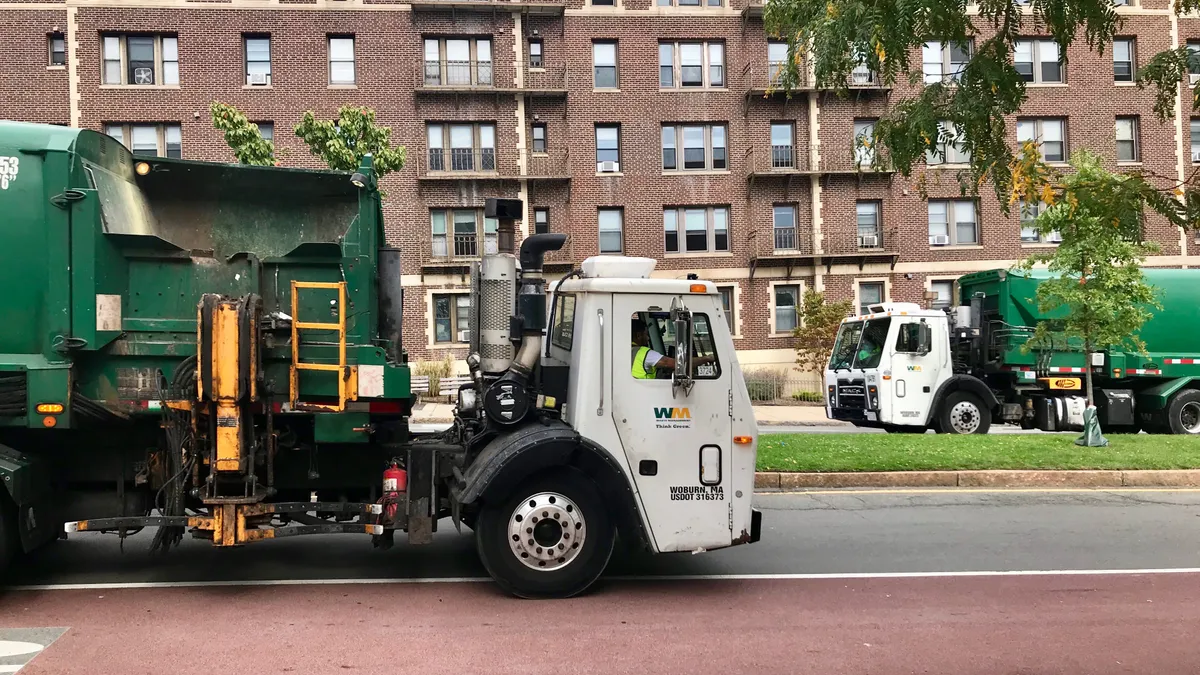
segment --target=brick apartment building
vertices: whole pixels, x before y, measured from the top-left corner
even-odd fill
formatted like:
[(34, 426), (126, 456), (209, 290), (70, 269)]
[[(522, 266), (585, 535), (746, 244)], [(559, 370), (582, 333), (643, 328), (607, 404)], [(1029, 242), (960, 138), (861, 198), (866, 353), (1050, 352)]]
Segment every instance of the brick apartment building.
[[(0, 118), (65, 124), (108, 131), (138, 152), (233, 161), (207, 113), (213, 99), (234, 104), (269, 132), (289, 165), (316, 166), (291, 129), (307, 108), (331, 118), (340, 104), (369, 105), (408, 150), (408, 165), (385, 180), (388, 237), (405, 251), (406, 347), (414, 361), (465, 355), (467, 260), (494, 245), (494, 226), (481, 215), (486, 196), (520, 197), (529, 211), (518, 232), (568, 232), (567, 248), (548, 259), (562, 273), (591, 254), (616, 252), (658, 258), (658, 276), (681, 277), (692, 271), (719, 284), (742, 361), (748, 366), (790, 364), (794, 306), (806, 287), (861, 304), (886, 299), (948, 304), (957, 275), (1002, 266), (1053, 243), (1024, 233), (1018, 218), (1006, 218), (988, 189), (977, 201), (960, 197), (954, 148), (924, 170), (927, 199), (914, 182), (886, 172), (857, 172), (854, 136), (919, 83), (880, 88), (867, 72), (855, 75), (849, 96), (807, 89), (789, 99), (766, 93), (774, 62), (784, 57), (764, 34), (759, 0), (0, 0), (0, 34), (8, 55), (0, 76)], [(1176, 19), (1166, 0), (1119, 7), (1125, 21), (1119, 43), (1102, 55), (1073, 47), (1062, 64), (1053, 44), (1032, 29), (1017, 55), (1030, 80), (1028, 105), (1008, 124), (1013, 138), (1037, 137), (1051, 160), (1088, 147), (1117, 165), (1139, 165), (1168, 177), (1184, 178), (1200, 158), (1200, 123), (1181, 115), (1163, 125), (1152, 113), (1150, 96), (1130, 82), (1140, 62), (1164, 48), (1200, 41), (1200, 19)], [(1152, 266), (1200, 265), (1200, 244), (1153, 215), (1146, 232), (1162, 246)], [(950, 46), (928, 45), (922, 54), (925, 79), (951, 77), (963, 54)]]

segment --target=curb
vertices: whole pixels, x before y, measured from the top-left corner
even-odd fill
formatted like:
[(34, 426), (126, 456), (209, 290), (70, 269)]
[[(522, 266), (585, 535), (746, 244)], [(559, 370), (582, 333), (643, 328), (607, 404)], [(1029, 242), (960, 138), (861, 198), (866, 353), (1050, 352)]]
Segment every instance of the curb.
[(956, 487), (997, 488), (1041, 487), (1082, 488), (1143, 487), (1200, 487), (1200, 470), (1183, 470), (982, 470), (956, 471), (868, 472), (824, 473), (757, 472), (755, 476), (755, 489), (768, 490), (786, 490), (816, 488)]

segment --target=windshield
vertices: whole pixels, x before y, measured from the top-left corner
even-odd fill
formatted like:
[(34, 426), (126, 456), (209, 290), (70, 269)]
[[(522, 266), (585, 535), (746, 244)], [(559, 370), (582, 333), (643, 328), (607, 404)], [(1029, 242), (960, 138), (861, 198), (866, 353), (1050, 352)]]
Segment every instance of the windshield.
[(829, 369), (834, 370), (851, 367), (855, 353), (863, 328), (863, 322), (849, 322), (842, 324), (839, 330), (831, 357)]
[(878, 367), (886, 341), (891, 319), (891, 317), (868, 321), (862, 335), (854, 360), (854, 367), (863, 369), (874, 368)]

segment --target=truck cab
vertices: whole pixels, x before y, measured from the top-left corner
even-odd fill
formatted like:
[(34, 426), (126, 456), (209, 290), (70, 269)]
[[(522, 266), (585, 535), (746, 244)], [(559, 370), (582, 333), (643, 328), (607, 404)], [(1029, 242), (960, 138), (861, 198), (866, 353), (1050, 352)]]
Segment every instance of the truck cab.
[(923, 309), (914, 303), (886, 303), (870, 307), (868, 314), (848, 318), (842, 321), (825, 375), (827, 415), (832, 419), (847, 421), (861, 427), (880, 427), (892, 432), (922, 433), (930, 427), (948, 433), (986, 433), (992, 418), (987, 389), (981, 384), (977, 387), (954, 373), (949, 335), (951, 331), (948, 315), (941, 311)]

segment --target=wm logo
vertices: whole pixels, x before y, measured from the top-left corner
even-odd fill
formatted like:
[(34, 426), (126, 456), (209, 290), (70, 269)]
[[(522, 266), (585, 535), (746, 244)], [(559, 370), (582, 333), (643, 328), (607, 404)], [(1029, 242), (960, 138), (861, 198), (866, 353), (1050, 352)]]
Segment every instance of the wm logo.
[(661, 407), (654, 408), (656, 419), (690, 419), (690, 412), (688, 408)]

